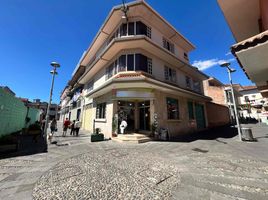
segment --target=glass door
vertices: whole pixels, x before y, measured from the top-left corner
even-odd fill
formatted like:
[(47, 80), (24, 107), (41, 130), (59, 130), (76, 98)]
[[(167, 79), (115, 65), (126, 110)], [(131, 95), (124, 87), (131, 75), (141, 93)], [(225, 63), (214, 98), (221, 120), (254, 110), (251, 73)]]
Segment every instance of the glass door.
[(140, 102), (139, 105), (139, 129), (141, 130), (150, 131), (150, 101), (146, 101), (144, 102)]
[(118, 127), (119, 127), (123, 119), (124, 120), (128, 123), (127, 124), (126, 132), (133, 132), (135, 128), (135, 102), (123, 101), (118, 101)]

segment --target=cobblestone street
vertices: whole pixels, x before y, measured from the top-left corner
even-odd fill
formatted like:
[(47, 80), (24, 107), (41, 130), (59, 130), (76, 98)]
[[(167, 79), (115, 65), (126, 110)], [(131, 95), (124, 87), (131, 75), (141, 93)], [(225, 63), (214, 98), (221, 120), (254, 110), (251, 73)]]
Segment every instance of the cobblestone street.
[(90, 143), (90, 139), (88, 134), (81, 132), (80, 137), (55, 137), (59, 145), (50, 145), (48, 153), (25, 156), (0, 160), (0, 199), (120, 199), (268, 199), (268, 158), (267, 153), (268, 147), (267, 126), (254, 125), (253, 132), (258, 141), (253, 143), (239, 142), (237, 137), (228, 139), (224, 138), (219, 138), (215, 140), (197, 140), (189, 143), (181, 142), (150, 142), (143, 144), (136, 144), (118, 143), (114, 141), (108, 141), (97, 143)]

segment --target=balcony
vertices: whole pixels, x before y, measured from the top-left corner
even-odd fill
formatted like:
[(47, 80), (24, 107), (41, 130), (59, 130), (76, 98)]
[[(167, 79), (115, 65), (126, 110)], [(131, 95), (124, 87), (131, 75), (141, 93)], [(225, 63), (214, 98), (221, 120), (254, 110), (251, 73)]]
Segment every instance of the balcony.
[(132, 36), (134, 37), (129, 37), (115, 38), (103, 51), (100, 55), (87, 69), (82, 77), (77, 81), (81, 84), (85, 84), (91, 79), (92, 79), (97, 72), (108, 64), (110, 60), (111, 60), (119, 53), (123, 50), (136, 49), (141, 49), (151, 53), (160, 59), (166, 61), (172, 65), (178, 68), (184, 68), (184, 71), (190, 74), (195, 72), (202, 80), (203, 76), (196, 68), (192, 67), (183, 61), (179, 59), (173, 54), (159, 45), (154, 42), (146, 36)]

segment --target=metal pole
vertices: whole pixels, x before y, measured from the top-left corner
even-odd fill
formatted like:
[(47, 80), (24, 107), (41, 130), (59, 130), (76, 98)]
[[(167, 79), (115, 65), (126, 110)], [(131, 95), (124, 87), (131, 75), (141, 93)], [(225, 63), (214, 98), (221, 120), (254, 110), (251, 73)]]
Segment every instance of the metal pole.
[(54, 67), (53, 72), (51, 87), (50, 92), (49, 104), (48, 105), (46, 114), (46, 118), (44, 130), (44, 134), (43, 136), (45, 140), (46, 148), (47, 146), (47, 132), (49, 117), (49, 112), (51, 105), (52, 98), (53, 92), (54, 82), (56, 71), (56, 67)]
[(238, 116), (238, 114), (235, 98), (234, 91), (232, 81), (231, 75), (231, 71), (230, 68), (227, 68), (228, 70), (229, 79), (231, 87), (232, 96), (234, 109), (235, 116), (237, 125), (238, 132), (239, 136), (239, 140), (242, 141), (241, 127), (240, 124)]

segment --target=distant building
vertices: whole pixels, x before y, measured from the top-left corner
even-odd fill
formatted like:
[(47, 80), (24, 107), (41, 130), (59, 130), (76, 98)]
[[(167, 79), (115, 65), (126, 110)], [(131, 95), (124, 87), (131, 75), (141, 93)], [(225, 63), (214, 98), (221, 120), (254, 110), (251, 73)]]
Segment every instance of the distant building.
[[(43, 112), (41, 117), (45, 117), (46, 113), (47, 113), (48, 103), (46, 102), (41, 102), (40, 99), (36, 99), (32, 102), (29, 102), (28, 104), (29, 106), (37, 108), (42, 110)], [(59, 108), (58, 104), (54, 104), (52, 103), (50, 107), (49, 114), (49, 119), (51, 120), (55, 118), (58, 119), (59, 115), (58, 114), (59, 109), (60, 111), (60, 106)]]
[[(229, 114), (231, 122), (235, 123), (234, 105), (232, 96), (231, 89), (230, 85), (226, 85), (220, 82), (220, 81), (213, 77), (210, 77), (210, 78), (204, 81), (203, 80), (204, 90), (204, 94), (207, 96), (211, 97), (213, 103), (223, 105), (229, 108)], [(236, 104), (238, 109), (239, 109), (239, 99), (241, 95), (239, 92), (239, 89), (241, 86), (237, 84), (235, 84), (233, 85), (234, 91)]]
[(268, 114), (268, 99), (263, 97), (259, 91), (256, 86), (242, 86), (242, 87), (239, 91), (242, 96), (239, 99), (239, 103), (241, 110), (240, 112), (243, 117), (251, 117), (257, 119), (257, 120), (260, 119), (264, 122), (268, 122), (268, 118), (267, 120)]
[[(20, 98), (21, 101), (25, 103), (26, 106), (33, 108), (40, 109), (41, 111), (41, 113), (40, 120), (44, 119), (46, 115), (48, 104), (47, 102), (41, 102), (41, 100), (39, 99), (34, 99), (33, 102), (32, 102), (25, 98)], [(49, 119), (51, 120), (55, 118), (59, 119), (59, 114), (57, 114), (60, 109), (60, 107), (56, 104), (51, 104), (49, 112)]]
[(236, 58), (241, 67), (248, 77), (251, 80), (256, 83), (259, 90), (263, 97), (268, 97), (268, 58), (267, 54), (268, 50), (268, 0), (217, 0), (222, 10), (226, 20), (238, 44), (234, 44), (231, 48), (231, 51)]

